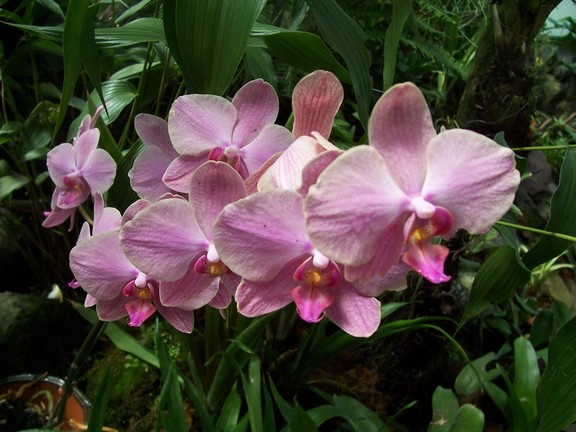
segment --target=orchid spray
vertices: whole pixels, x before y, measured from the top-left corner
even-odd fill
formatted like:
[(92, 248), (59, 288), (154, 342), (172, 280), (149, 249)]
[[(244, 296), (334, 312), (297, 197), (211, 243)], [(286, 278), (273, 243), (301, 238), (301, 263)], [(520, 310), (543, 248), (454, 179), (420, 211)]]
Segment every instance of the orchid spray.
[[(520, 179), (512, 151), (477, 133), (458, 128), (436, 132), (423, 94), (412, 83), (396, 84), (382, 96), (373, 109), (368, 130), (368, 144), (343, 151), (328, 140), (343, 97), (343, 87), (332, 73), (318, 70), (302, 78), (292, 93), (294, 124), (291, 131), (277, 124), (278, 98), (272, 86), (259, 79), (242, 86), (231, 101), (219, 96), (194, 94), (179, 97), (173, 103), (167, 120), (148, 114), (137, 115), (134, 128), (145, 146), (129, 171), (130, 184), (139, 197), (124, 213), (106, 206), (104, 197), (114, 178), (115, 164), (105, 151), (97, 148), (99, 134), (87, 118), (73, 143), (55, 148), (48, 156), (48, 168), (57, 188), (45, 227), (62, 223), (91, 196), (94, 204), (92, 227), (86, 222), (69, 259), (75, 279), (72, 285), (86, 290), (86, 307), (94, 306), (100, 321), (113, 321), (127, 317), (129, 326), (143, 326), (156, 312), (175, 329), (194, 338), (195, 317), (202, 316), (201, 337), (208, 347), (204, 356), (192, 355), (193, 379), (187, 383), (204, 424), (208, 424), (238, 390), (233, 379), (248, 361), (252, 372), (260, 369), (255, 347), (271, 349), (271, 341), (263, 342), (275, 319), (278, 327), (307, 326), (311, 333), (290, 369), (294, 373), (304, 373), (328, 356), (347, 348), (343, 342), (384, 335), (381, 318), (395, 309), (379, 298), (383, 291), (405, 289), (407, 272), (414, 271), (434, 284), (448, 281), (443, 265), (450, 250), (441, 242), (463, 228), (471, 234), (484, 234), (510, 208)], [(275, 359), (276, 368), (287, 367), (285, 355)], [(331, 332), (340, 342), (323, 343)]]

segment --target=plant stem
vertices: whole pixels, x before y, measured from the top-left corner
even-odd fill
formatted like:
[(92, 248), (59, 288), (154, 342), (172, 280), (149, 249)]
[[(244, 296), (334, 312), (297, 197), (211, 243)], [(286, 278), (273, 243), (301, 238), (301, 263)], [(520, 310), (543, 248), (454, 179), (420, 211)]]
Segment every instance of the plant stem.
[(572, 242), (576, 242), (576, 237), (564, 234), (547, 231), (529, 227), (517, 224), (510, 223), (502, 221), (499, 221), (495, 223), (502, 226), (505, 226), (535, 233), (545, 235), (562, 239), (567, 240)]
[(575, 148), (576, 144), (571, 144), (573, 145), (566, 145), (544, 146), (521, 147), (513, 148), (514, 152), (521, 151), (533, 151), (540, 150), (538, 151), (555, 150), (561, 150), (569, 148)]
[[(72, 391), (72, 387), (78, 373), (80, 365), (83, 364), (86, 358), (100, 336), (105, 329), (107, 324), (105, 321), (97, 321), (86, 338), (83, 343), (71, 364), (67, 375), (64, 381), (63, 392), (55, 408), (49, 423), (50, 428), (61, 423), (65, 410), (67, 399)], [(53, 417), (56, 412), (56, 418)]]

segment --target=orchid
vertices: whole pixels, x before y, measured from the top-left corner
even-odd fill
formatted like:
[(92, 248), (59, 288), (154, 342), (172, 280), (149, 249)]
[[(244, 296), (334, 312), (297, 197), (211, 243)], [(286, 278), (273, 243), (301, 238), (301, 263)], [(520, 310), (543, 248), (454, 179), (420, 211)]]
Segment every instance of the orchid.
[(85, 117), (72, 144), (64, 143), (57, 146), (50, 151), (47, 156), (47, 165), (49, 174), (56, 186), (51, 203), (51, 212), (47, 213), (47, 217), (43, 224), (44, 227), (53, 227), (63, 222), (70, 216), (72, 225), (76, 208), (82, 204), (91, 194), (102, 193), (109, 189), (113, 183), (116, 171), (116, 164), (110, 155), (105, 150), (97, 148), (100, 134), (99, 130), (93, 127), (99, 113), (99, 110), (92, 120), (90, 116)]
[(430, 281), (436, 283), (448, 280), (449, 276), (444, 274), (443, 267), (448, 251), (446, 247), (430, 242), (437, 236), (448, 238), (459, 229), (464, 229), (473, 234), (485, 233), (510, 207), (520, 180), (512, 151), (477, 133), (460, 129), (447, 130), (436, 134), (428, 107), (422, 93), (411, 82), (394, 86), (383, 95), (374, 108), (370, 120), (368, 135), (370, 144), (356, 147), (341, 155), (321, 173), (316, 184), (311, 187), (305, 202), (305, 210), (310, 237), (318, 249), (328, 257), (346, 265), (345, 276), (348, 280), (363, 280), (385, 272), (400, 259)]
[[(193, 313), (185, 308), (165, 307), (159, 300), (159, 282), (140, 271), (128, 261), (120, 246), (119, 234), (121, 223), (120, 213), (116, 209), (104, 207), (102, 197), (98, 194), (95, 198), (95, 218), (92, 236), (87, 225), (84, 226), (77, 244), (70, 252), (70, 267), (76, 279), (72, 286), (81, 286), (87, 293), (85, 306), (95, 306), (100, 319), (104, 321), (114, 321), (129, 315), (129, 326), (139, 326), (157, 310), (165, 319), (182, 332), (191, 332), (193, 327)], [(141, 203), (137, 202), (133, 205), (141, 208)], [(130, 209), (126, 212), (130, 215)]]
[(336, 146), (328, 141), (336, 114), (342, 102), (344, 92), (341, 84), (333, 73), (326, 71), (316, 71), (307, 75), (298, 82), (293, 91), (292, 100), (294, 119), (292, 135), (296, 139), (263, 174), (258, 180), (258, 190), (263, 191), (275, 189), (286, 189), (297, 190), (301, 185), (301, 173), (304, 166), (315, 157), (326, 150), (339, 151)]
[(212, 226), (217, 216), (224, 206), (246, 196), (246, 191), (243, 180), (233, 168), (223, 162), (207, 161), (194, 172), (191, 179), (188, 201), (178, 196), (161, 199), (140, 212), (131, 220), (124, 225), (121, 232), (122, 247), (129, 259), (134, 265), (160, 282), (159, 294), (162, 304), (169, 306), (183, 305), (190, 309), (196, 309), (209, 303), (219, 309), (226, 308), (241, 279), (230, 271), (221, 259), (212, 239)]
[(351, 335), (365, 337), (373, 333), (378, 326), (380, 319), (380, 304), (375, 298), (360, 295), (352, 284), (342, 278), (340, 266), (315, 249), (307, 234), (302, 207), (303, 198), (299, 193), (288, 190), (275, 190), (251, 195), (225, 207), (214, 225), (214, 241), (221, 257), (229, 268), (243, 278), (235, 296), (239, 312), (248, 317), (259, 316), (282, 308), (294, 301), (300, 316), (307, 322), (318, 322), (325, 316)]
[(133, 190), (137, 193), (139, 197), (152, 201), (156, 201), (165, 193), (173, 192), (162, 180), (163, 175), (170, 164), (178, 155), (172, 145), (168, 132), (168, 126), (167, 122), (159, 117), (148, 114), (138, 114), (135, 118), (134, 123), (135, 129), (145, 146), (144, 148), (134, 161), (133, 167), (129, 172), (130, 184)]
[(181, 96), (173, 103), (168, 120), (168, 131), (172, 143), (179, 156), (170, 163), (164, 175), (163, 179), (167, 186), (176, 191), (187, 193), (191, 176), (194, 170), (207, 160), (225, 161), (235, 168), (244, 179), (254, 172), (271, 156), (286, 149), (292, 141), (292, 136), (288, 130), (281, 126), (273, 124), (278, 114), (278, 98), (272, 86), (260, 79), (245, 84), (236, 94), (231, 102), (219, 96), (198, 94)]

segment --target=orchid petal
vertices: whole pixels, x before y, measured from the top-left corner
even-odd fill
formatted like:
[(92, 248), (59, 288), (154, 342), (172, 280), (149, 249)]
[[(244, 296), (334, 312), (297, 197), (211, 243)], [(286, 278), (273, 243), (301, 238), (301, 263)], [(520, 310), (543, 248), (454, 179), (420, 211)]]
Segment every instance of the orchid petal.
[(158, 301), (155, 305), (158, 311), (166, 320), (170, 324), (177, 330), (184, 333), (192, 333), (194, 326), (194, 316), (192, 311), (178, 308), (174, 307), (166, 307), (161, 304)]
[(213, 231), (214, 242), (222, 260), (233, 272), (250, 281), (262, 281), (272, 279), (287, 263), (296, 257), (309, 253), (312, 249), (305, 226), (302, 211), (302, 198), (297, 192), (280, 190), (254, 194), (226, 206), (216, 221)]
[(305, 165), (318, 155), (319, 151), (319, 146), (316, 140), (308, 136), (302, 136), (291, 144), (271, 167), (268, 172), (260, 180), (258, 186), (259, 191), (278, 189), (296, 190), (302, 185), (302, 171)]
[(351, 284), (344, 282), (340, 287), (336, 288), (335, 301), (326, 309), (326, 314), (331, 321), (347, 333), (355, 337), (370, 337), (378, 328), (381, 320), (380, 303), (378, 300), (372, 297), (365, 297), (357, 293)]
[(135, 327), (140, 327), (149, 317), (153, 315), (156, 309), (150, 300), (136, 299), (129, 301), (124, 305), (129, 316), (129, 321), (127, 325)]
[(422, 191), (423, 199), (445, 208), (453, 215), (453, 230), (463, 228), (476, 235), (487, 230), (511, 207), (520, 179), (519, 173), (515, 168), (514, 154), (510, 149), (500, 146), (493, 141), (479, 134), (465, 130), (448, 130), (440, 134), (430, 142), (428, 150), (428, 172)]
[(95, 149), (87, 159), (82, 168), (82, 175), (90, 187), (91, 193), (100, 192), (105, 192), (112, 186), (116, 172), (116, 164), (112, 157), (104, 149)]
[(159, 117), (149, 114), (141, 113), (136, 116), (134, 120), (134, 126), (138, 135), (146, 146), (157, 148), (164, 154), (167, 159), (171, 160), (178, 156), (178, 154), (173, 147), (170, 138), (168, 131), (168, 125), (167, 121)]
[(278, 97), (273, 87), (268, 83), (260, 79), (256, 79), (243, 85), (235, 95), (232, 102), (238, 113), (237, 120), (233, 130), (233, 145), (239, 148), (243, 147), (252, 141), (262, 131), (265, 126), (275, 122), (279, 108), (279, 102)]
[(303, 284), (292, 288), (291, 293), (293, 299), (296, 305), (299, 316), (305, 321), (311, 323), (316, 323), (322, 320), (325, 314), (326, 309), (334, 302), (334, 297), (331, 293), (331, 288), (324, 286), (312, 286), (307, 284)]
[(329, 137), (331, 132), (333, 122), (343, 100), (344, 94), (343, 88), (341, 84), (334, 74), (330, 72), (318, 70), (307, 75), (298, 82), (295, 87), (292, 96), (292, 101), (294, 116), (293, 136), (296, 138), (306, 135), (310, 135), (315, 130), (325, 137)]
[(104, 201), (101, 193), (96, 193), (93, 198), (94, 206), (94, 218), (93, 235), (109, 231), (114, 231), (119, 229), (121, 225), (122, 216), (116, 208), (108, 207), (104, 207)]
[(320, 175), (317, 183), (310, 188), (305, 203), (305, 210), (310, 238), (318, 250), (334, 261), (347, 265), (359, 265), (368, 262), (375, 254), (381, 241), (382, 235), (404, 210), (409, 200), (393, 181), (380, 154), (374, 149), (368, 146), (358, 146), (349, 150), (334, 160)]
[(197, 156), (187, 156), (189, 155), (180, 156), (173, 160), (166, 169), (162, 180), (170, 189), (183, 193), (188, 193), (189, 191), (191, 178), (193, 173), (200, 165), (208, 160), (208, 153)]
[(96, 302), (96, 311), (99, 319), (103, 321), (115, 321), (125, 317), (129, 314), (126, 309), (126, 304), (130, 301), (132, 301), (132, 298), (127, 297), (121, 294), (115, 298), (111, 300), (104, 300), (94, 299)]
[(57, 187), (61, 188), (65, 188), (67, 187), (64, 182), (64, 177), (76, 171), (75, 154), (76, 153), (74, 147), (68, 143), (63, 143), (50, 150), (47, 155), (47, 167), (50, 177)]
[(247, 194), (252, 194), (258, 192), (258, 184), (261, 178), (267, 175), (269, 169), (276, 161), (280, 157), (283, 152), (278, 152), (265, 161), (258, 170), (251, 174), (245, 181), (246, 188), (247, 190)]
[(196, 215), (199, 225), (206, 237), (210, 240), (212, 239), (212, 227), (218, 215), (227, 204), (234, 202), (246, 196), (246, 190), (244, 182), (239, 174), (229, 165), (223, 162), (207, 161), (198, 168), (194, 173), (191, 180), (190, 197), (190, 201), (196, 211)]
[(232, 293), (228, 289), (221, 279), (219, 284), (219, 288), (217, 293), (214, 297), (209, 303), (209, 306), (221, 310), (225, 309), (231, 304)]
[(90, 194), (90, 190), (89, 186), (81, 176), (70, 176), (65, 178), (65, 181), (69, 186), (63, 189), (57, 188), (59, 192), (57, 199), (57, 206), (64, 209), (68, 209), (77, 207), (83, 203), (87, 199)]
[(393, 178), (406, 194), (411, 196), (419, 192), (426, 175), (426, 148), (429, 142), (436, 134), (429, 109), (421, 92), (413, 83), (404, 83), (393, 86), (379, 99), (374, 108), (370, 118), (368, 134), (371, 146), (377, 149), (383, 157)]
[(404, 234), (403, 229), (405, 216), (401, 215), (391, 224), (384, 230), (376, 240), (377, 246), (371, 259), (367, 262), (358, 266), (346, 265), (344, 271), (346, 280), (361, 283), (377, 275), (385, 273), (399, 261), (404, 245)]
[(342, 154), (343, 150), (331, 150), (327, 151), (324, 151), (320, 153), (307, 164), (304, 167), (302, 171), (302, 183), (298, 191), (303, 196), (307, 195), (310, 187), (317, 182), (319, 176), (329, 164), (333, 162), (336, 158)]
[(149, 200), (139, 199), (130, 205), (124, 212), (122, 217), (121, 226), (127, 222), (131, 220), (141, 211), (148, 207), (152, 204)]
[[(193, 259), (202, 251), (207, 249), (208, 241), (198, 225), (192, 206), (189, 202), (174, 198), (159, 201), (151, 205), (137, 214), (134, 218), (123, 226), (120, 234), (122, 247), (130, 261), (143, 272), (160, 281), (176, 281), (185, 275)], [(178, 224), (173, 223), (178, 220)]]
[(170, 307), (178, 307), (184, 309), (198, 309), (206, 305), (216, 296), (219, 286), (219, 278), (213, 278), (205, 274), (200, 274), (194, 271), (194, 266), (191, 264), (186, 274), (179, 280), (171, 282), (160, 282), (159, 294), (161, 303), (165, 306)]
[(74, 148), (76, 153), (75, 158), (76, 162), (76, 166), (81, 169), (85, 164), (88, 159), (92, 153), (97, 147), (100, 136), (100, 131), (97, 129), (90, 129), (77, 137), (74, 142)]
[(280, 309), (293, 302), (290, 290), (297, 284), (293, 278), (294, 272), (299, 264), (301, 264), (303, 257), (298, 257), (281, 269), (275, 277), (268, 281), (258, 282), (243, 280), (237, 288), (235, 298), (238, 306), (238, 310), (241, 315), (248, 317), (254, 317), (263, 315)]
[(436, 284), (450, 280), (450, 276), (444, 275), (444, 263), (449, 253), (449, 249), (444, 246), (435, 244), (430, 244), (428, 240), (424, 240), (415, 244), (408, 244), (407, 252), (403, 256), (403, 262), (411, 267), (424, 277), (431, 282)]
[(229, 101), (219, 96), (210, 95), (193, 94), (178, 97), (171, 106), (168, 122), (168, 128), (171, 141), (176, 151), (182, 155), (198, 156), (208, 152), (215, 147), (228, 147), (231, 143), (233, 129), (237, 119), (237, 111)]
[(252, 174), (256, 171), (275, 153), (285, 151), (293, 141), (291, 133), (285, 128), (279, 125), (271, 124), (264, 127), (259, 135), (251, 142), (244, 147), (241, 154), (242, 160), (245, 164), (249, 174)]
[(165, 173), (172, 160), (166, 158), (164, 153), (159, 148), (151, 146), (146, 146), (139, 154), (134, 161), (133, 166), (128, 173), (132, 189), (137, 193), (139, 197), (153, 201), (155, 201), (163, 194), (172, 191), (162, 180)]
[(376, 297), (387, 291), (398, 291), (407, 288), (407, 274), (412, 268), (402, 262), (398, 262), (400, 263), (392, 265), (384, 274), (378, 274), (372, 278), (356, 281), (354, 284), (357, 292), (362, 295), (372, 297)]
[(126, 258), (121, 249), (117, 231), (112, 231), (99, 234), (83, 240), (73, 247), (70, 253), (70, 267), (76, 279), (85, 291), (99, 300), (111, 300), (115, 298), (121, 293), (124, 286), (129, 280), (133, 279), (138, 275), (138, 271)]

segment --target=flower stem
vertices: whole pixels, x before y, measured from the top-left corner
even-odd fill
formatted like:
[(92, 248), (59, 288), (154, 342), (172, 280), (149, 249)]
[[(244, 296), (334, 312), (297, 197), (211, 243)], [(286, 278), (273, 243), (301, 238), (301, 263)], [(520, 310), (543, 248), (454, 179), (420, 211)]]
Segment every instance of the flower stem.
[(525, 226), (502, 221), (499, 221), (495, 223), (502, 226), (505, 226), (535, 233), (545, 235), (562, 239), (567, 240), (572, 242), (576, 242), (576, 237), (564, 234), (543, 230), (538, 229)]
[[(71, 364), (66, 377), (64, 381), (63, 392), (55, 408), (49, 423), (50, 428), (51, 427), (58, 425), (62, 422), (66, 406), (67, 398), (72, 392), (72, 388), (80, 367), (83, 363), (98, 339), (106, 327), (107, 322), (103, 321), (97, 321), (92, 328), (79, 350)], [(54, 418), (54, 413), (57, 416)]]
[(561, 150), (569, 148), (575, 148), (576, 144), (572, 144), (574, 145), (563, 145), (545, 146), (541, 146), (523, 147), (513, 148), (514, 152), (521, 151), (533, 151), (540, 150), (538, 151), (555, 150)]

